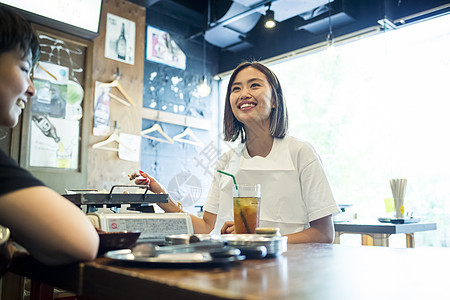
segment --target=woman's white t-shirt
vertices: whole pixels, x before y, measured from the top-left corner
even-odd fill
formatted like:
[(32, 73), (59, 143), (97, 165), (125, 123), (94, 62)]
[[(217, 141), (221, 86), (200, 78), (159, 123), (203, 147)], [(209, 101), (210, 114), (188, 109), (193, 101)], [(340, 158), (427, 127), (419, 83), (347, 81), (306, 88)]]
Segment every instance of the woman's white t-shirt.
[[(216, 169), (235, 175), (237, 183), (259, 183), (261, 187), (260, 227), (279, 227), (281, 234), (288, 234), (298, 232), (308, 228), (310, 222), (323, 217), (339, 213), (339, 208), (334, 199), (329, 183), (318, 155), (310, 143), (291, 137), (287, 135), (284, 139), (275, 138), (271, 151), (265, 158), (258, 156), (250, 157), (244, 144), (240, 144), (237, 148), (229, 151), (222, 156), (216, 165)], [(231, 177), (215, 172), (204, 210), (217, 215), (216, 225), (212, 233), (219, 234), (224, 222), (233, 220), (232, 193), (233, 182)]]

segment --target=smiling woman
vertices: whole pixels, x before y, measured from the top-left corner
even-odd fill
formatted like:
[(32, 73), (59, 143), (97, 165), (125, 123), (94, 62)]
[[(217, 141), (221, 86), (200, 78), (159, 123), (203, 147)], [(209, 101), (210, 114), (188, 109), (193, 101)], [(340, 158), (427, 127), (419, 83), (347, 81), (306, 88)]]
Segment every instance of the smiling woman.
[(16, 50), (13, 50), (0, 55), (0, 98), (1, 108), (0, 125), (9, 127), (13, 127), (17, 124), (19, 117), (27, 102), (27, 99), (35, 94), (35, 89), (31, 82), (29, 75), (32, 67), (31, 60), (28, 55), (24, 56)]
[[(239, 65), (233, 72), (230, 78), (225, 99), (224, 122), (225, 141), (235, 141), (240, 137), (241, 142), (238, 147), (224, 154), (215, 167), (234, 175), (238, 183), (261, 184), (261, 213), (259, 227), (278, 227), (283, 235), (288, 236), (288, 243), (321, 242), (330, 243), (333, 239), (333, 228), (331, 216), (339, 211), (335, 203), (318, 155), (309, 143), (286, 135), (288, 124), (287, 111), (281, 86), (275, 74), (265, 66), (257, 62), (246, 62)], [(232, 184), (229, 178), (218, 173), (214, 178), (204, 211), (217, 214), (216, 231), (222, 224), (221, 233), (234, 233), (234, 225), (230, 204)]]
[[(224, 122), (225, 141), (241, 140), (238, 146), (222, 155), (215, 169), (222, 172), (215, 172), (205, 206), (202, 218), (191, 215), (195, 233), (229, 234), (235, 232), (232, 191), (235, 184), (261, 184), (260, 227), (279, 227), (280, 233), (288, 237), (288, 243), (305, 243), (310, 242), (331, 243), (335, 235), (331, 216), (340, 211), (334, 199), (319, 156), (308, 142), (287, 135), (287, 111), (282, 90), (276, 75), (265, 66), (257, 62), (246, 62), (237, 66), (230, 78), (225, 99)], [(135, 184), (147, 184), (152, 192), (157, 193), (165, 192), (164, 187), (148, 174), (141, 171), (142, 179), (137, 179)], [(181, 212), (172, 199), (170, 203), (158, 205), (166, 212)], [(227, 175), (234, 175), (235, 182)]]
[[(95, 258), (99, 242), (98, 234), (83, 212), (76, 206), (47, 187), (42, 182), (35, 178), (26, 170), (19, 167), (17, 163), (0, 150), (0, 225), (8, 227), (14, 240), (27, 249), (36, 259), (48, 264), (61, 264), (81, 260), (89, 260)], [(30, 78), (30, 72), (39, 55), (39, 44), (36, 36), (29, 23), (21, 17), (0, 4), (0, 126), (14, 127), (17, 123), (23, 108), (29, 97), (34, 96), (35, 90)], [(7, 260), (11, 255), (0, 254), (0, 266), (8, 266)], [(11, 243), (0, 249), (11, 254)]]
[[(14, 127), (17, 124), (19, 116), (27, 101), (27, 98), (35, 95), (35, 90), (30, 78), (30, 73), (34, 62), (36, 62), (39, 56), (39, 44), (36, 37), (31, 30), (28, 24), (23, 21), (20, 17), (2, 9), (1, 13), (2, 25), (0, 32), (2, 40), (0, 47), (0, 108), (0, 126)], [(12, 22), (15, 24), (14, 33), (8, 32)]]

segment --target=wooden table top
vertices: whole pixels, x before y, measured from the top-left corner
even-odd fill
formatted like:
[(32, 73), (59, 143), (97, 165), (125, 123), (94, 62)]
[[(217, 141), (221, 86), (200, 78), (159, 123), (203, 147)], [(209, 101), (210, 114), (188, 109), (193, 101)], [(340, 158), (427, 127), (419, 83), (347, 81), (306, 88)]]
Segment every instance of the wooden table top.
[(389, 234), (410, 233), (435, 230), (437, 229), (437, 224), (429, 222), (422, 222), (405, 224), (401, 224), (383, 223), (376, 221), (371, 222), (357, 221), (351, 221), (347, 222), (334, 223), (335, 231), (339, 232), (360, 233), (382, 233)]
[[(444, 298), (448, 296), (448, 280), (442, 271), (450, 269), (450, 248), (417, 248), (413, 249), (378, 247), (349, 246), (326, 244), (304, 244), (302, 245), (289, 245), (287, 252), (277, 258), (254, 260), (248, 260), (238, 263), (227, 269), (220, 268), (208, 269), (166, 269), (146, 267), (134, 267), (118, 264), (106, 258), (99, 258), (92, 262), (76, 264), (81, 271), (75, 275), (76, 266), (72, 266), (71, 272), (72, 282), (78, 283), (77, 287), (73, 286), (74, 291), (94, 299), (264, 299), (309, 299), (313, 300), (342, 299), (425, 299)], [(46, 283), (55, 283), (55, 278), (63, 267), (54, 267), (54, 274), (46, 273), (47, 281), (40, 276), (40, 280)], [(29, 266), (33, 271), (26, 274), (32, 278), (41, 272), (38, 266)], [(13, 271), (23, 275), (24, 271), (13, 267)], [(68, 288), (66, 283), (62, 288)]]
[(450, 267), (450, 249), (438, 248), (399, 249), (378, 247), (353, 247), (324, 244), (306, 244), (302, 245), (289, 245), (289, 250), (278, 258), (258, 260), (247, 260), (227, 270), (221, 269), (155, 269), (118, 266), (105, 259), (86, 264), (84, 271), (84, 292), (88, 295), (95, 295), (102, 299), (148, 299), (152, 295), (155, 299), (178, 298), (194, 298), (275, 299), (404, 299), (409, 296), (415, 299), (429, 299), (447, 294), (446, 284), (447, 280), (437, 271), (447, 269), (440, 264)]

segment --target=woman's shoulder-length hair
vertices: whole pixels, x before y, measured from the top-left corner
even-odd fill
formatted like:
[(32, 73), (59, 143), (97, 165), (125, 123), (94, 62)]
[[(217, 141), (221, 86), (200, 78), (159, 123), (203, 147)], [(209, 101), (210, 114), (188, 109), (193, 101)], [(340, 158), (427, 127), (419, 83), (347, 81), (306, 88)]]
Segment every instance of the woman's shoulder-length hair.
[(245, 129), (243, 124), (237, 120), (232, 111), (230, 101), (230, 97), (232, 85), (238, 73), (244, 69), (250, 67), (257, 69), (265, 75), (272, 90), (272, 97), (275, 101), (276, 106), (272, 110), (270, 116), (270, 133), (273, 137), (282, 138), (286, 135), (288, 128), (288, 117), (286, 105), (281, 86), (277, 77), (267, 66), (255, 61), (250, 61), (242, 63), (236, 67), (231, 76), (228, 84), (225, 102), (223, 127), (224, 133), (224, 141), (235, 141), (240, 135), (242, 144), (246, 141)]

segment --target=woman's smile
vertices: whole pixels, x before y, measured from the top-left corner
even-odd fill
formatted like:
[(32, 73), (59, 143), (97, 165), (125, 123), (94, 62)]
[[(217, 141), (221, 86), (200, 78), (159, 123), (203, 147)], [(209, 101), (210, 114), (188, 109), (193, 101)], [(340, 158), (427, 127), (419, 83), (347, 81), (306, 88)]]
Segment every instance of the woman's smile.
[(257, 105), (256, 103), (248, 102), (244, 102), (242, 103), (238, 106), (240, 110), (244, 111), (249, 110), (253, 108)]
[(23, 110), (25, 107), (25, 105), (27, 101), (26, 99), (19, 99), (21, 98), (17, 99), (16, 104), (19, 108)]

